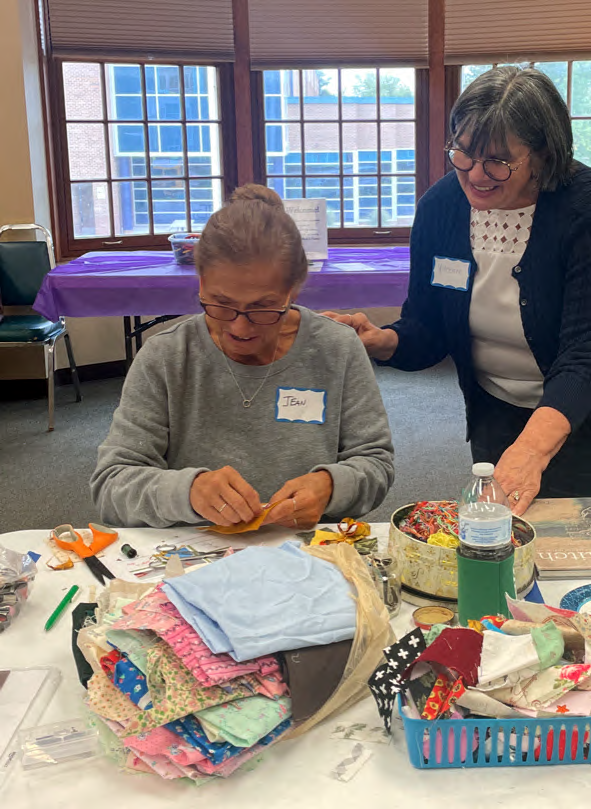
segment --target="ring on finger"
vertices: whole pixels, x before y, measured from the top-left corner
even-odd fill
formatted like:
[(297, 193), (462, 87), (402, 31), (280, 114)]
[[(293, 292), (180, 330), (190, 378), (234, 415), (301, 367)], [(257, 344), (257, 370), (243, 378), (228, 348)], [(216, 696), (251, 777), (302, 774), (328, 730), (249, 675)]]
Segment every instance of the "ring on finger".
[(217, 509), (218, 513), (220, 513), (221, 514), (228, 504), (228, 503), (224, 501), (221, 507)]
[(294, 515), (293, 519), (294, 525), (297, 529), (298, 526), (298, 522), (296, 517)]
[(295, 497), (293, 499), (292, 497), (293, 508), (294, 513), (296, 510), (296, 501)]
[(520, 494), (518, 490), (517, 490), (513, 492), (511, 496), (515, 502), (518, 502), (520, 498)]

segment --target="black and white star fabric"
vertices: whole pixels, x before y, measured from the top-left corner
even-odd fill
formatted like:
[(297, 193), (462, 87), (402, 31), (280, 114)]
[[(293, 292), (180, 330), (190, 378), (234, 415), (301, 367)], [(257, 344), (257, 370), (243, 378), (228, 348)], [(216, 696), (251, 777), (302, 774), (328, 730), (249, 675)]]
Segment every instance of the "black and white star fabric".
[(369, 679), (368, 684), (376, 702), (380, 716), (388, 733), (391, 731), (391, 725), (392, 713), (396, 696), (402, 689), (406, 681), (403, 675), (408, 668), (422, 653), (427, 648), (422, 631), (418, 627), (396, 643), (383, 650), (387, 662), (379, 666)]

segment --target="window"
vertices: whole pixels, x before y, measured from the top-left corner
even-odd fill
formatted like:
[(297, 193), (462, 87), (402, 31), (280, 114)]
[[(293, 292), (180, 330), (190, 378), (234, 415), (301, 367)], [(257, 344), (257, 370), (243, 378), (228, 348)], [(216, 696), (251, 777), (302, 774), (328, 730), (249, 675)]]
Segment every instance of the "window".
[(223, 179), (218, 71), (215, 67), (191, 65), (127, 64), (64, 61), (61, 65), (65, 125), (61, 136), (65, 141), (67, 160), (64, 201), (68, 209), (68, 241), (70, 249), (83, 240), (99, 240), (99, 246), (124, 244), (129, 237), (142, 237), (146, 244), (156, 244), (172, 232), (202, 229), (210, 214), (221, 206)]
[[(547, 74), (552, 80), (560, 92), (568, 106), (571, 114), (574, 140), (575, 158), (591, 166), (591, 61), (563, 61), (561, 62), (542, 62), (532, 63), (533, 66)], [(489, 65), (462, 66), (462, 90), (479, 75), (493, 66)], [(521, 66), (527, 66), (531, 63), (517, 63)]]
[(269, 70), (263, 72), (266, 183), (284, 198), (326, 198), (328, 225), (335, 232), (355, 229), (359, 238), (362, 229), (407, 228), (412, 224), (415, 209), (417, 180), (416, 153), (415, 70), (408, 68)]

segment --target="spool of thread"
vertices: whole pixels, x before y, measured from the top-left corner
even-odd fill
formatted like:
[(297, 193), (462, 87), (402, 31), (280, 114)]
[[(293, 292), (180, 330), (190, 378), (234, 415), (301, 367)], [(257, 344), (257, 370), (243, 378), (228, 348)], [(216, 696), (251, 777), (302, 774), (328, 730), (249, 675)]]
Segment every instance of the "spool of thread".
[(137, 552), (130, 544), (125, 544), (121, 547), (121, 551), (127, 558), (132, 559), (137, 556)]

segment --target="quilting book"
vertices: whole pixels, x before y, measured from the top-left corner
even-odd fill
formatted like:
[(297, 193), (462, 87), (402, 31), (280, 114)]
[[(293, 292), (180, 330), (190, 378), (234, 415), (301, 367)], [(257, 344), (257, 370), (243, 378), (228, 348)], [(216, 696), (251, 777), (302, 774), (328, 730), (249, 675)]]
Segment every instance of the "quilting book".
[(559, 498), (547, 500), (536, 500), (524, 516), (536, 529), (536, 542), (535, 561), (539, 579), (556, 579), (591, 578), (591, 498)]

